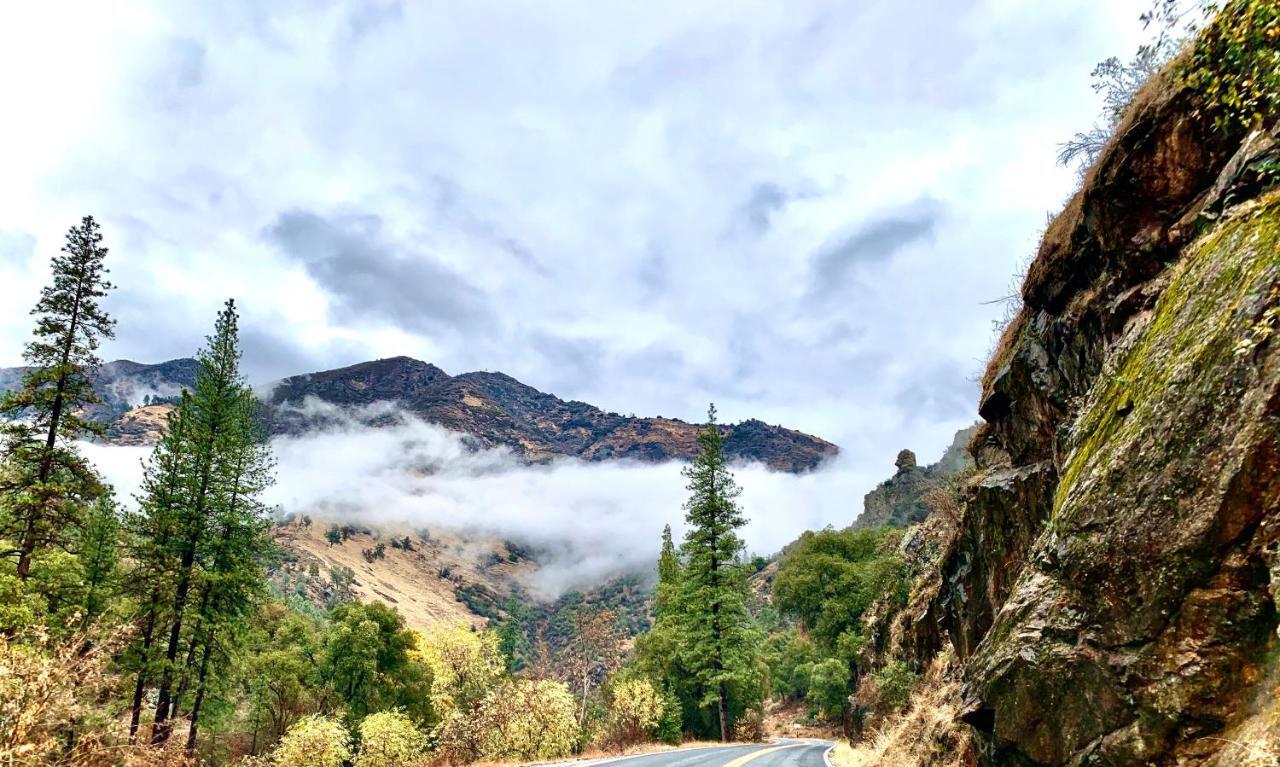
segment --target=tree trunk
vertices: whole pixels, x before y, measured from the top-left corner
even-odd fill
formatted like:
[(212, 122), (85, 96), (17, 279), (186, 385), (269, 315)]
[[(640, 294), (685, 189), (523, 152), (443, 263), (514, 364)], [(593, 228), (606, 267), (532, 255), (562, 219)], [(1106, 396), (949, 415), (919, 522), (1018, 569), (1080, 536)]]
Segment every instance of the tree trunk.
[(196, 637), (200, 635), (204, 627), (206, 612), (208, 608), (210, 592), (207, 587), (203, 591), (200, 604), (192, 628), (192, 639), (189, 644), (186, 658), (183, 663), (183, 670), (177, 690), (174, 696), (173, 717), (178, 718), (181, 703), (187, 692), (191, 682), (191, 672), (194, 666), (197, 651), (199, 647)]
[(192, 518), (197, 526), (192, 532), (179, 567), (181, 575), (175, 595), (173, 621), (166, 653), (166, 663), (158, 693), (155, 719), (152, 730), (152, 744), (163, 744), (172, 732), (171, 716), (173, 673), (180, 642), (183, 616), (191, 585), (196, 549), (199, 544), (203, 516), (214, 469), (214, 442), (218, 436), (216, 427), (208, 436), (210, 441), (201, 483), (195, 501)]
[(183, 574), (175, 593), (174, 614), (165, 656), (165, 665), (158, 692), (155, 717), (153, 725), (151, 743), (156, 744), (164, 743), (172, 732), (172, 723), (169, 719), (171, 712), (171, 698), (174, 670), (180, 642), (183, 613), (191, 584), (190, 570), (194, 561), (194, 540), (184, 553), (182, 563)]
[(730, 740), (730, 729), (728, 701), (728, 695), (726, 685), (721, 681), (718, 692), (719, 696), (718, 708), (721, 736), (721, 741), (726, 741)]
[[(20, 581), (25, 582), (29, 577), (31, 560), (35, 550), (38, 522), (43, 513), (42, 506), (48, 501), (45, 497), (45, 484), (52, 469), (53, 450), (56, 444), (57, 433), (63, 407), (63, 392), (65, 388), (66, 374), (65, 369), (59, 375), (49, 429), (38, 475), (38, 481), (35, 505), (28, 508), (26, 523), (20, 545), (19, 558), (16, 568), (16, 574)], [(70, 350), (64, 350), (64, 365)]]
[(206, 639), (199, 670), (197, 688), (190, 714), (190, 726), (185, 750), (188, 755), (194, 754), (197, 736), (198, 720), (205, 695), (207, 674), (214, 638), (212, 631)]
[(136, 733), (139, 728), (142, 702), (144, 696), (147, 671), (154, 634), (159, 597), (159, 592), (153, 589), (152, 596), (142, 634), (142, 658), (131, 703), (131, 714), (129, 734), (129, 744), (136, 742)]
[[(77, 284), (76, 298), (68, 328), (62, 344), (59, 376), (55, 392), (55, 397), (38, 478), (42, 496), (44, 486), (52, 469), (53, 450), (55, 446), (63, 408), (67, 374), (66, 368), (70, 360), (70, 355), (78, 327), (78, 317), (84, 289), (82, 278)], [(20, 581), (25, 582), (29, 577), (31, 559), (34, 552), (37, 522), (42, 510), (38, 508), (29, 509), (29, 514), (20, 547), (20, 552), (16, 573)]]
[(722, 629), (720, 623), (719, 561), (714, 548), (717, 544), (716, 536), (712, 535), (711, 539), (713, 550), (710, 563), (710, 578), (714, 595), (711, 607), (712, 617), (712, 631), (714, 642), (714, 669), (718, 679), (718, 710), (721, 742), (726, 742), (730, 739), (727, 689), (722, 676), (724, 669), (722, 639)]

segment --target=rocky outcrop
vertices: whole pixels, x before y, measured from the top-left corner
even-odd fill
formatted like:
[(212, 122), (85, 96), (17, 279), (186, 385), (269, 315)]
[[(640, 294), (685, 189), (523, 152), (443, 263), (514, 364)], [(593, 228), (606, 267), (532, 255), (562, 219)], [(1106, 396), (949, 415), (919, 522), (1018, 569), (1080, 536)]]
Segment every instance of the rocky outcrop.
[(129, 410), (109, 425), (106, 437), (112, 444), (135, 446), (152, 445), (159, 441), (167, 425), (168, 415), (177, 407), (172, 404), (163, 403), (143, 406)]
[(1280, 193), (1268, 193), (1261, 167), (1280, 161), (1275, 134), (1249, 133), (1212, 121), (1188, 88), (1171, 76), (1146, 87), (1082, 189), (1051, 225), (1023, 288), (1024, 307), (1007, 330), (984, 378), (980, 412), (986, 422), (971, 442), (978, 464), (956, 535), (941, 559), (942, 586), (933, 606), (964, 665), (964, 720), (974, 727), (985, 763), (996, 765), (1186, 765), (1220, 763), (1225, 733), (1257, 723), (1256, 702), (1275, 695), (1280, 532), (1280, 352), (1273, 335), (1280, 325)]
[(945, 480), (955, 477), (972, 468), (973, 460), (968, 451), (968, 443), (976, 430), (976, 426), (958, 431), (949, 447), (937, 462), (926, 466), (919, 466), (915, 454), (906, 448), (900, 451), (895, 461), (896, 474), (865, 495), (863, 510), (852, 526), (857, 529), (887, 526), (902, 527), (921, 522), (928, 517), (930, 510), (925, 501), (926, 494)]

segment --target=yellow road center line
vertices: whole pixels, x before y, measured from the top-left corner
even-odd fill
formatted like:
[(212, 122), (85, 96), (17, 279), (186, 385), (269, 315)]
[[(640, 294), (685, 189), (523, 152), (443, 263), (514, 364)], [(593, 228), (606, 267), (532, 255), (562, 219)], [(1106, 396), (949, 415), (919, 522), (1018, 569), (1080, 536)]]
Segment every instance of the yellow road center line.
[(794, 743), (768, 748), (750, 753), (740, 757), (726, 764), (722, 767), (741, 767), (751, 761), (765, 755), (789, 748), (793, 748), (804, 745), (804, 743)]

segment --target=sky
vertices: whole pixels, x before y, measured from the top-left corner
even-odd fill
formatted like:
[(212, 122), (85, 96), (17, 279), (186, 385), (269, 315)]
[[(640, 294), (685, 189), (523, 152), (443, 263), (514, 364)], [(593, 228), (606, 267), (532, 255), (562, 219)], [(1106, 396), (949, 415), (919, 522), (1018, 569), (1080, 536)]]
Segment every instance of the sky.
[(1131, 54), (1141, 40), (1144, 0), (910, 0), (847, 2), (294, 2), (165, 2), (6, 4), (0, 17), (0, 347), (0, 366), (19, 364), (36, 295), (67, 227), (91, 212), (104, 227), (115, 290), (105, 304), (120, 325), (102, 356), (152, 362), (193, 354), (227, 296), (240, 305), (246, 369), (255, 382), (387, 356), (413, 355), (453, 373), (497, 369), (545, 391), (623, 413), (699, 419), (713, 400), (727, 422), (754, 417), (836, 441), (860, 488), (888, 475), (901, 446), (931, 461), (976, 414), (977, 384), (1007, 295), (1047, 221), (1074, 190), (1075, 173), (1054, 164), (1057, 143), (1091, 124), (1101, 108), (1088, 74), (1106, 56)]

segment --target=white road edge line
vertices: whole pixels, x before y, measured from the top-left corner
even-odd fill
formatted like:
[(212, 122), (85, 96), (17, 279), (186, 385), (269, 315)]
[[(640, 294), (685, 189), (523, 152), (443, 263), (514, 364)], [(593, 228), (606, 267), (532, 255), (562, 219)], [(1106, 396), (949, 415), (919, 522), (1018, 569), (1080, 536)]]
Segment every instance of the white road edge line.
[(836, 747), (836, 745), (834, 744), (827, 749), (823, 752), (823, 760), (826, 766), (827, 767), (835, 767), (831, 759), (831, 755)]
[(679, 747), (658, 751), (612, 757), (603, 757), (595, 759), (534, 763), (522, 767), (592, 767), (603, 764), (612, 764), (629, 760), (661, 754), (670, 754), (678, 752), (691, 752), (710, 749), (729, 748), (743, 746), (758, 746), (762, 748), (767, 747), (769, 743), (732, 743), (686, 747)]

